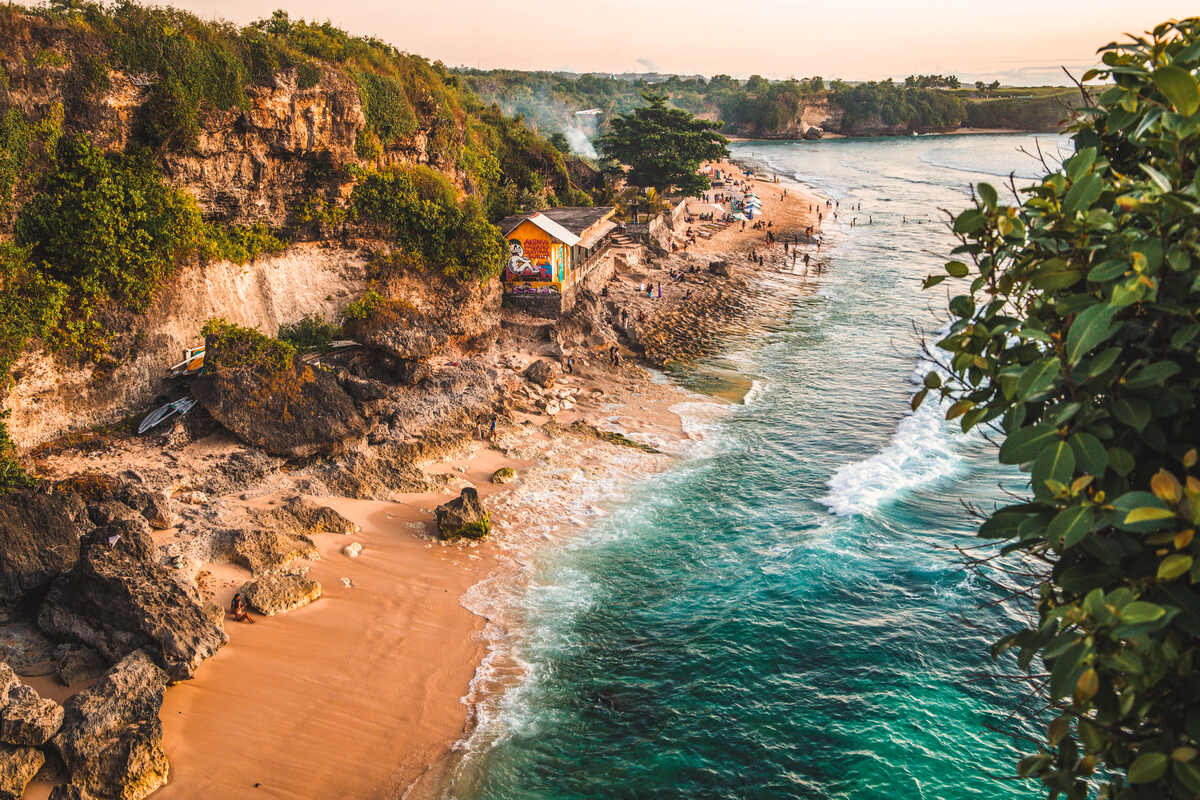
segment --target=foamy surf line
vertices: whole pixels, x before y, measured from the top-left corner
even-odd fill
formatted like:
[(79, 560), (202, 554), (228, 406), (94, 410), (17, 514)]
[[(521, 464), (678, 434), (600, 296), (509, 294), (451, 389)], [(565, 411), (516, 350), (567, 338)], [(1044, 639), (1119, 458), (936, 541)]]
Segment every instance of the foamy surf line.
[[(871, 457), (842, 466), (830, 477), (828, 493), (817, 500), (839, 516), (869, 513), (914, 488), (951, 477), (966, 466), (961, 444), (969, 435), (952, 430), (944, 418), (944, 406), (931, 395), (915, 412), (910, 412), (899, 421), (895, 432), (885, 448)], [(917, 363), (909, 380), (918, 387), (929, 370), (944, 372), (934, 362), (922, 357)]]
[[(620, 431), (630, 439), (658, 448), (660, 455), (598, 443), (580, 447), (578, 440), (560, 439), (538, 444), (533, 452), (524, 454), (536, 463), (521, 472), (519, 485), (511, 491), (488, 498), (486, 504), (493, 521), (495, 544), (501, 552), (502, 566), (466, 591), (459, 602), (463, 608), (487, 620), (482, 636), (487, 650), (462, 701), (469, 709), (467, 730), (454, 746), (447, 788), (454, 797), (460, 784), (466, 797), (475, 778), (475, 761), (510, 735), (519, 722), (519, 691), (531, 677), (533, 666), (522, 657), (532, 632), (527, 617), (530, 590), (537, 589), (536, 574), (547, 547), (561, 547), (569, 537), (584, 535), (618, 504), (627, 501), (645, 479), (714, 452), (719, 424), (732, 407), (675, 387), (684, 398), (667, 409), (679, 418), (682, 436)], [(601, 429), (619, 430), (617, 413), (601, 423)]]

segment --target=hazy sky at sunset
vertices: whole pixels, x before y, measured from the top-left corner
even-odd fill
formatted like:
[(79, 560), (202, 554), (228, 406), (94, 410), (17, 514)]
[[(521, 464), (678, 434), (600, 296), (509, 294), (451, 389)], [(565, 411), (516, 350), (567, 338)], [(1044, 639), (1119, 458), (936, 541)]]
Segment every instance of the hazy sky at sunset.
[(760, 74), (775, 77), (822, 75), (857, 80), (921, 73), (955, 73), (968, 80), (999, 78), (1007, 82), (1062, 82), (1060, 64), (1081, 71), (1094, 63), (1094, 49), (1130, 31), (1140, 32), (1163, 20), (1196, 13), (1195, 3), (1176, 0), (1008, 0), (991, 2), (928, 0), (844, 0), (834, 3), (817, 0), (526, 0), (519, 2), (472, 0), (396, 0), (386, 3), (346, 0), (177, 0), (171, 4), (243, 24), (283, 6), (294, 17), (330, 21), (357, 34), (370, 34), (407, 50), (454, 65), (583, 71)]

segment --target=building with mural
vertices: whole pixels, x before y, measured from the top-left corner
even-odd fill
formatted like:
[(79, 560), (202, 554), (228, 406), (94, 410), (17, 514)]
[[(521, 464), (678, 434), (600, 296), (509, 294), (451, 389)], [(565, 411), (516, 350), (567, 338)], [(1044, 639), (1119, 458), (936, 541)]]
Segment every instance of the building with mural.
[(614, 264), (611, 252), (612, 238), (619, 225), (612, 219), (614, 207), (562, 207), (504, 218), (498, 224), (508, 244), (508, 259), (503, 276), (505, 303), (533, 313), (554, 316), (573, 307), (576, 294), (581, 287), (597, 287), (612, 276)]

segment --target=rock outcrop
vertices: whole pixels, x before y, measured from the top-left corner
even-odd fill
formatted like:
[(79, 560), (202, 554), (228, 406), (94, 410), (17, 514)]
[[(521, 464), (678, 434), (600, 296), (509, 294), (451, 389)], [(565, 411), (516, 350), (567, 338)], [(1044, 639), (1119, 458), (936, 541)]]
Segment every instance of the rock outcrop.
[(308, 500), (301, 496), (296, 496), (287, 499), (282, 505), (261, 515), (262, 523), (277, 525), (294, 534), (334, 533), (339, 534), (351, 534), (359, 531), (359, 526), (328, 506), (323, 506)]
[(249, 569), (255, 575), (279, 571), (301, 558), (314, 559), (319, 557), (317, 549), (313, 541), (306, 536), (275, 530), (252, 529), (235, 532), (233, 536), (233, 561)]
[(37, 774), (45, 761), (45, 755), (36, 747), (16, 747), (0, 743), (0, 800), (21, 800), (28, 785)]
[(0, 621), (7, 621), (40, 596), (55, 578), (70, 569), (78, 559), (80, 538), (91, 527), (81, 498), (71, 491), (18, 491), (0, 499), (0, 551), (4, 556), (0, 561)]
[(38, 746), (45, 744), (59, 729), (63, 720), (63, 708), (55, 701), (42, 697), (31, 687), (22, 682), (6, 663), (0, 662), (0, 742), (17, 747)]
[(68, 478), (56, 484), (59, 490), (67, 489), (79, 495), (89, 504), (120, 503), (144, 518), (150, 527), (161, 530), (172, 527), (175, 523), (169, 499), (164, 493), (155, 491), (126, 478), (98, 473), (84, 473)]
[(306, 575), (287, 573), (276, 573), (262, 576), (242, 586), (240, 590), (252, 607), (260, 613), (269, 616), (280, 614), (310, 604), (321, 597), (322, 590), (321, 583)]
[(538, 359), (529, 365), (523, 373), (526, 378), (533, 383), (544, 388), (549, 388), (553, 386), (556, 379), (560, 373), (560, 367), (547, 359)]
[(120, 522), (92, 531), (81, 542), (79, 560), (72, 572), (54, 581), (37, 619), (40, 627), (55, 638), (77, 641), (95, 648), (112, 663), (143, 647), (159, 661), (173, 681), (191, 678), (199, 664), (227, 642), (221, 609), (203, 603), (195, 586), (177, 581), (174, 573), (159, 563), (155, 546), (147, 534), (128, 522)]
[(109, 665), (100, 654), (92, 648), (74, 643), (62, 643), (55, 649), (54, 660), (54, 676), (59, 683), (69, 687), (86, 680), (94, 678), (104, 673)]
[(192, 386), (193, 395), (218, 422), (245, 442), (278, 456), (296, 458), (339, 452), (350, 442), (363, 436), (367, 427), (353, 400), (330, 373), (298, 363), (291, 368), (275, 373), (247, 368), (221, 369), (197, 379)]
[(94, 686), (70, 698), (66, 703), (63, 726), (52, 742), (61, 755), (69, 775), (69, 784), (56, 788), (52, 797), (76, 800), (141, 800), (167, 783), (169, 766), (162, 744), (162, 726), (159, 716), (168, 677), (145, 651), (137, 650), (129, 654), (117, 664)]
[(460, 538), (484, 539), (490, 531), (490, 517), (480, 502), (477, 490), (472, 487), (465, 487), (459, 497), (437, 507), (435, 511), (440, 537), (446, 540), (456, 540)]

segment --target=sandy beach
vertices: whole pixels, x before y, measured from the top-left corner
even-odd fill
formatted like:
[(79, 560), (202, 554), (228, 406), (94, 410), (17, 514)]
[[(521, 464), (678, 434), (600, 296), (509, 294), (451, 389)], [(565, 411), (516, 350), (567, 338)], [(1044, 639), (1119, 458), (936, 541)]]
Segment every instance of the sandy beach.
[[(313, 536), (320, 554), (309, 572), (324, 587), (320, 601), (278, 617), (258, 617), (253, 625), (225, 619), (230, 641), (190, 679), (169, 687), (161, 714), (171, 769), (170, 783), (156, 794), (166, 800), (259, 796), (286, 798), (378, 798), (434, 796), (455, 767), (483, 708), (521, 678), (519, 669), (497, 669), (495, 637), (485, 635), (486, 626), (520, 623), (500, 601), (475, 599), (469, 611), (463, 596), (497, 574), (519, 586), (539, 550), (589, 522), (597, 488), (607, 501), (620, 496), (638, 476), (667, 469), (691, 439), (674, 408), (697, 397), (650, 377), (633, 362), (614, 369), (596, 354), (577, 351), (575, 374), (561, 376), (557, 386), (578, 390), (579, 404), (554, 418), (516, 408), (499, 427), (494, 442), (469, 441), (448, 457), (422, 466), (426, 472), (450, 475), (444, 491), (398, 495), (387, 501), (309, 495), (309, 501), (332, 507), (361, 528), (355, 535), (324, 533)], [(651, 317), (671, 315), (688, 304), (687, 288), (670, 282), (668, 272), (686, 261), (732, 258), (745, 270), (750, 252), (782, 258), (781, 244), (768, 251), (766, 230), (731, 225), (609, 284), (610, 297)], [(493, 518), (493, 536), (483, 543), (438, 542), (432, 510), (467, 484), (477, 487)], [(811, 224), (819, 201), (770, 180), (743, 177), (757, 190), (776, 236), (798, 234)], [(208, 563), (199, 581), (205, 595), (224, 608), (251, 573), (231, 563)], [(666, 454), (649, 453), (568, 431), (577, 419), (652, 444)], [(268, 510), (288, 495), (284, 490), (212, 499), (214, 503)], [(500, 487), (489, 479), (505, 465), (518, 471), (518, 482)], [(648, 282), (662, 284), (662, 299), (648, 299), (637, 287)], [(351, 560), (341, 550), (352, 541), (362, 543), (361, 555)], [(87, 469), (88, 463), (46, 463), (49, 469)], [(45, 797), (51, 783), (33, 784), (27, 796)], [(530, 361), (539, 352), (502, 353), (504, 358)], [(725, 161), (718, 168), (742, 176), (743, 169)], [(188, 448), (219, 450), (220, 444), (198, 442)], [(169, 543), (172, 531), (156, 532), (156, 542)]]

